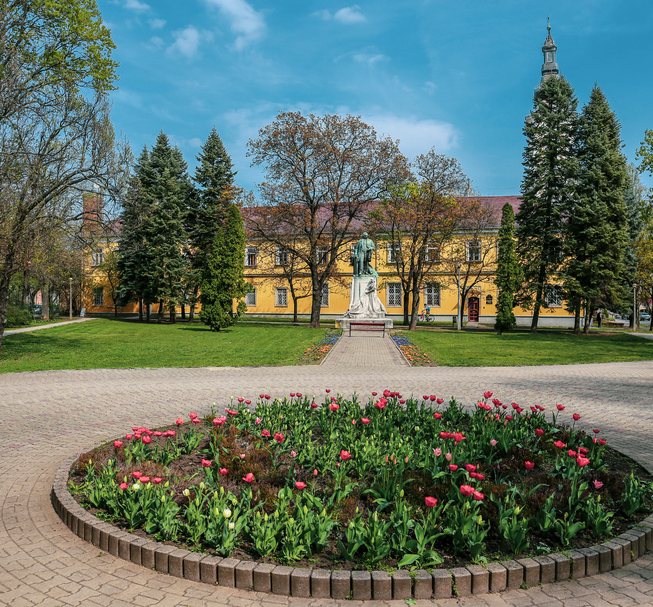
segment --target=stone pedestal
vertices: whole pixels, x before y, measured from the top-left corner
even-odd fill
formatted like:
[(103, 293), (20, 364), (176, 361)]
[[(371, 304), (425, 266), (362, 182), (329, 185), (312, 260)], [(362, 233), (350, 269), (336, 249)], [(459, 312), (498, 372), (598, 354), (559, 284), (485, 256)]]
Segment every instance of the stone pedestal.
[(387, 330), (393, 327), (393, 321), (387, 318), (385, 308), (378, 296), (377, 287), (377, 276), (354, 276), (351, 287), (349, 311), (341, 318), (335, 320), (342, 330), (348, 330), (351, 322), (368, 323), (384, 323)]

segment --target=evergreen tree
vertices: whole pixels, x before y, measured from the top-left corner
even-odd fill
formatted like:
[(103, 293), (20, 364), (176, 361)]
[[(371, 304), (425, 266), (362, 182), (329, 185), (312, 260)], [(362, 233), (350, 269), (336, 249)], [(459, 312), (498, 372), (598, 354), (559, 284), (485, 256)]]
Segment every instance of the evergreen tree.
[[(245, 237), (242, 217), (237, 206), (233, 203), (228, 210), (226, 226), (216, 232), (213, 239), (208, 262), (203, 272), (200, 286), (202, 307), (199, 318), (214, 331), (234, 324), (246, 311), (246, 305), (242, 299), (251, 288), (244, 279), (244, 259)], [(239, 300), (234, 314), (233, 305), (234, 298)]]
[(629, 233), (629, 242), (624, 255), (624, 268), (621, 278), (622, 289), (629, 294), (627, 301), (617, 310), (624, 313), (627, 309), (631, 309), (630, 294), (634, 284), (638, 282), (638, 269), (641, 259), (638, 249), (643, 229), (643, 212), (645, 207), (644, 198), (644, 187), (641, 183), (637, 166), (632, 164), (628, 169), (628, 175), (627, 188), (624, 194), (624, 202), (628, 219)]
[(499, 291), (495, 327), (499, 335), (504, 331), (512, 330), (517, 323), (513, 311), (515, 294), (521, 286), (523, 275), (515, 250), (514, 231), (515, 216), (510, 202), (503, 205), (501, 225), (499, 231), (499, 248), (495, 283)]
[(186, 223), (189, 236), (189, 256), (192, 268), (189, 277), (189, 291), (191, 299), (191, 316), (194, 310), (194, 304), (198, 291), (198, 282), (206, 268), (213, 240), (218, 230), (224, 228), (234, 195), (233, 181), (236, 173), (232, 170), (233, 164), (214, 126), (197, 158), (198, 162), (194, 177), (196, 188), (192, 197)]
[(171, 323), (176, 321), (176, 306), (183, 302), (183, 288), (188, 264), (184, 252), (187, 241), (184, 219), (192, 189), (187, 172), (187, 166), (180, 151), (170, 146), (168, 138), (164, 133), (160, 133), (150, 154), (149, 159), (142, 172), (141, 185), (151, 210), (147, 223), (144, 227), (144, 237), (150, 249), (154, 267), (150, 288), (154, 300), (159, 302), (159, 323), (162, 319), (162, 313), (165, 303), (169, 306)]
[(577, 101), (570, 83), (562, 77), (553, 76), (543, 81), (535, 92), (534, 107), (526, 121), (524, 131), (527, 141), (523, 156), (524, 174), (521, 187), (522, 203), (516, 217), (517, 252), (524, 275), (524, 284), (515, 302), (533, 310), (531, 330), (536, 333), (541, 307), (547, 305), (547, 287), (556, 282), (562, 261), (562, 240), (564, 229), (564, 212), (566, 201), (574, 195), (574, 180), (576, 175), (575, 138), (577, 119)]
[[(578, 300), (582, 299), (585, 303), (585, 332), (589, 332), (589, 322), (595, 310), (605, 307), (618, 308), (627, 295), (621, 282), (621, 277), (624, 271), (624, 255), (630, 241), (627, 211), (623, 196), (627, 185), (627, 165), (621, 150), (620, 125), (600, 88), (596, 84), (591, 93), (589, 101), (584, 107), (579, 123), (577, 144), (579, 167), (577, 182), (577, 195), (570, 201), (565, 242), (565, 252), (568, 257), (565, 270), (567, 290)], [(577, 307), (577, 318), (581, 312)]]

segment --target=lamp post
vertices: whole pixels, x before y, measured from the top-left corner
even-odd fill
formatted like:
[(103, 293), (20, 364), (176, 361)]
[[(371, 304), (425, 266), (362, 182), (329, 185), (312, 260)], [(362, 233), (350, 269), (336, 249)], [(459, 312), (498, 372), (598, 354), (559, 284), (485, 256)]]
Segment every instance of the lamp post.
[(634, 284), (633, 291), (633, 332), (637, 332), (637, 322), (638, 318), (637, 309), (637, 300), (636, 296), (637, 288), (638, 284)]
[(460, 284), (460, 274), (461, 264), (456, 262), (457, 280), (457, 330), (460, 331), (462, 327), (461, 326), (461, 307)]
[(72, 321), (73, 316), (72, 312), (73, 308), (72, 299), (72, 282), (73, 280), (71, 276), (69, 279), (69, 319), (71, 319)]

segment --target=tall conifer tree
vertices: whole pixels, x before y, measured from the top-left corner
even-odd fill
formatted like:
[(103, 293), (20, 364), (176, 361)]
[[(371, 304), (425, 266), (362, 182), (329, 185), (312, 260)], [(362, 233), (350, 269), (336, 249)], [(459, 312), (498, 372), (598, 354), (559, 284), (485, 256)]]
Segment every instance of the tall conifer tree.
[[(233, 203), (228, 210), (226, 226), (215, 233), (208, 262), (203, 272), (200, 286), (202, 307), (199, 318), (214, 331), (234, 324), (247, 310), (245, 303), (242, 299), (250, 289), (248, 284), (244, 279), (244, 260), (245, 238), (242, 216), (237, 206)], [(233, 309), (233, 299), (238, 299), (235, 313)]]
[(503, 205), (501, 225), (499, 231), (499, 248), (495, 281), (498, 291), (497, 313), (495, 327), (499, 335), (504, 331), (512, 330), (516, 324), (515, 316), (513, 311), (515, 294), (521, 286), (523, 275), (515, 250), (514, 231), (514, 225), (515, 219), (514, 212), (509, 202)]
[(533, 310), (531, 331), (537, 331), (541, 306), (547, 306), (547, 287), (558, 282), (558, 273), (562, 263), (562, 240), (565, 224), (564, 212), (568, 199), (574, 196), (574, 180), (578, 169), (575, 154), (575, 137), (577, 121), (577, 101), (572, 87), (563, 77), (554, 76), (544, 80), (534, 94), (534, 107), (526, 121), (524, 131), (527, 141), (523, 156), (524, 174), (521, 187), (522, 203), (516, 217), (517, 252), (524, 275), (523, 287), (518, 296), (517, 303)]
[(627, 186), (627, 163), (621, 151), (620, 125), (600, 88), (595, 85), (579, 121), (577, 146), (579, 163), (577, 182), (577, 195), (570, 200), (565, 241), (567, 289), (576, 299), (582, 299), (585, 304), (585, 332), (589, 332), (589, 322), (595, 310), (604, 307), (619, 307), (626, 295), (620, 280), (624, 270), (624, 255), (630, 241), (627, 209), (624, 200), (624, 193)]

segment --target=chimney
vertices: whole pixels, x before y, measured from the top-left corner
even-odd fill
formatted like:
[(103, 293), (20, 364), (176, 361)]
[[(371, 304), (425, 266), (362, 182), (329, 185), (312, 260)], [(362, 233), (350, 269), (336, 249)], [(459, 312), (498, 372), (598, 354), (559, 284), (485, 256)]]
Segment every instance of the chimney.
[(83, 193), (83, 218), (84, 228), (89, 231), (94, 232), (100, 229), (103, 218), (103, 204), (102, 195), (95, 193)]

